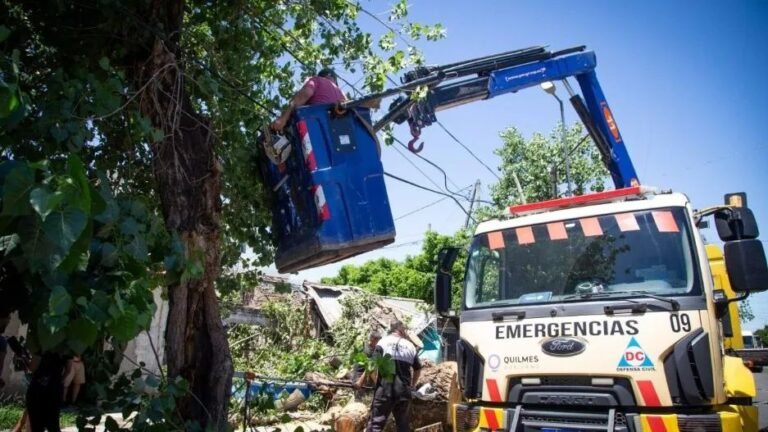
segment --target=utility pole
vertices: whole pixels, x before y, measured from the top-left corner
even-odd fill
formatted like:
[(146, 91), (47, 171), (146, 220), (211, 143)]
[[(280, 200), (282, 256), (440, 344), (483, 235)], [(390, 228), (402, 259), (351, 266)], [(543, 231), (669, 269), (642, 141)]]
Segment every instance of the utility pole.
[(467, 229), (469, 225), (473, 208), (475, 202), (476, 196), (481, 184), (480, 179), (477, 179), (474, 185), (473, 191), (471, 196), (469, 208), (465, 222), (464, 227), (464, 229)]

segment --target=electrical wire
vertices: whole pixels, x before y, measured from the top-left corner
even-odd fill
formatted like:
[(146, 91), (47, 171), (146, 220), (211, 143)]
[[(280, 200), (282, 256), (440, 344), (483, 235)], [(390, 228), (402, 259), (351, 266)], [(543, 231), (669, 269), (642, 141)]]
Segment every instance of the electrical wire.
[[(422, 160), (429, 164), (442, 173), (444, 179), (444, 183), (445, 191), (451, 194), (456, 195), (461, 195), (456, 192), (451, 190), (448, 186), (449, 181), (454, 187), (459, 188), (448, 176), (444, 169), (443, 169), (438, 165), (427, 158), (417, 153), (411, 152), (417, 157)], [(409, 147), (396, 137), (392, 135), (393, 140), (397, 143), (402, 147), (410, 152)]]
[(410, 246), (416, 245), (424, 242), (423, 238), (422, 240), (418, 240), (404, 243), (395, 244), (384, 247), (380, 249), (395, 249)]
[[(412, 215), (431, 207), (435, 205), (448, 199), (448, 197), (444, 197), (437, 200), (418, 208), (403, 214), (399, 216), (394, 219), (396, 221)], [(465, 190), (474, 186), (471, 185), (461, 190)], [(469, 200), (469, 198), (466, 199)]]
[(433, 184), (436, 188), (441, 189), (441, 187), (417, 165), (413, 161), (413, 160), (403, 153), (400, 149), (396, 147), (391, 147), (400, 155), (412, 166), (426, 178), (429, 182)]
[(499, 180), (501, 180), (500, 176), (484, 162), (467, 146), (461, 141), (452, 133), (439, 121), (437, 121), (438, 126), (456, 142), (479, 163), (489, 171), (493, 175)]
[(431, 189), (408, 180), (402, 178), (392, 174), (385, 171), (384, 174), (386, 176), (396, 180), (410, 185), (414, 187), (434, 193), (440, 195), (445, 196), (453, 200), (456, 204), (463, 212), (467, 216), (474, 221), (474, 219), (456, 198), (454, 195), (448, 194), (442, 191)]

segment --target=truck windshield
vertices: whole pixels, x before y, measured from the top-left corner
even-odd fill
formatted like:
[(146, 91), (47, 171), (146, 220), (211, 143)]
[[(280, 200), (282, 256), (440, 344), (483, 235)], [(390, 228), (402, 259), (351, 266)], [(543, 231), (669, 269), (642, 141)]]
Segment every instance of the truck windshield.
[(614, 214), (519, 227), (476, 235), (472, 243), (465, 280), (464, 308), (489, 307), (511, 304), (525, 304), (583, 300), (598, 293), (605, 293), (615, 297), (630, 296), (640, 292), (665, 296), (691, 294), (699, 294), (694, 273), (694, 262), (687, 221), (683, 208), (667, 208), (654, 210)]

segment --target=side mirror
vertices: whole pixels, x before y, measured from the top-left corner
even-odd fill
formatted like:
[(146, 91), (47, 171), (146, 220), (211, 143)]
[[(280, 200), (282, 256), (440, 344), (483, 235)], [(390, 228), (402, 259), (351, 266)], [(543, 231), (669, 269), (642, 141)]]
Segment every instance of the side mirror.
[(453, 247), (447, 247), (440, 250), (438, 257), (438, 266), (436, 270), (436, 275), (434, 293), (434, 302), (436, 310), (439, 314), (443, 315), (448, 313), (451, 307), (452, 287), (452, 276), (451, 271), (454, 263), (459, 253), (459, 248)]
[(768, 267), (762, 242), (755, 239), (747, 239), (743, 240), (735, 240), (726, 242), (724, 246), (724, 252), (726, 268), (733, 291), (748, 293), (765, 291), (768, 287)]
[(718, 235), (722, 241), (726, 242), (745, 239), (756, 239), (759, 235), (758, 225), (751, 209), (743, 207), (731, 207), (730, 209), (717, 212), (715, 215), (715, 222)]
[(452, 283), (452, 275), (445, 273), (437, 273), (435, 284), (434, 299), (436, 311), (441, 315), (445, 315), (449, 312), (451, 305)]

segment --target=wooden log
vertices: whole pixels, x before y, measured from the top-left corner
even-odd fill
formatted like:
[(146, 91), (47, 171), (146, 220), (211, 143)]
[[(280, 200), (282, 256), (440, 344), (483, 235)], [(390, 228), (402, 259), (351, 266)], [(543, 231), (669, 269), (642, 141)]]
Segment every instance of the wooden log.
[(334, 430), (337, 432), (361, 432), (364, 430), (370, 414), (370, 410), (368, 406), (359, 402), (352, 401), (343, 408), (340, 413), (334, 424)]

